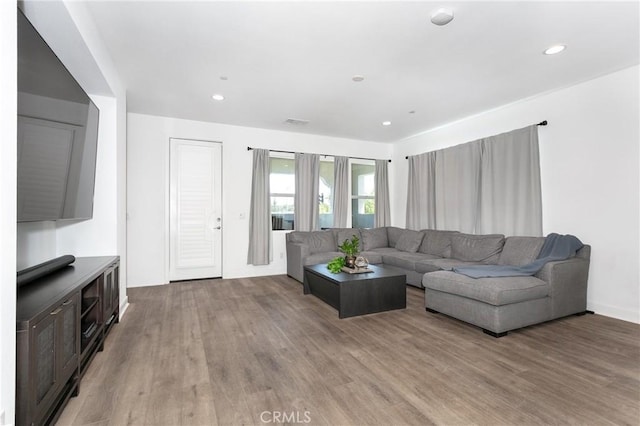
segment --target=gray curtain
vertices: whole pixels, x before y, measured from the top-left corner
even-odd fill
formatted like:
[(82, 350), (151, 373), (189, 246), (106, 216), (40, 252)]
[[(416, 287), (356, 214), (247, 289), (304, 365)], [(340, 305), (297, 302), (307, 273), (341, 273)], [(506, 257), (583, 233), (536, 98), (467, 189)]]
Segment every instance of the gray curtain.
[(435, 197), (436, 229), (449, 230), (456, 230), (467, 233), (474, 233), (478, 216), (480, 171), (482, 142), (479, 140), (436, 151), (435, 152)]
[(542, 236), (542, 211), (538, 137), (537, 124), (521, 129), (444, 149), (410, 157), (408, 167), (407, 227), (411, 229), (431, 228), (481, 234), (498, 233), (509, 235)]
[(311, 231), (318, 229), (319, 215), (319, 155), (315, 154), (309, 154), (295, 153), (295, 185), (294, 208), (295, 214), (294, 229), (298, 231)]
[(407, 228), (416, 230), (425, 229), (436, 229), (435, 169), (436, 163), (436, 156), (434, 151), (422, 154), (408, 157), (408, 179), (407, 200), (406, 223)]
[(388, 181), (388, 160), (375, 160), (375, 205), (374, 226), (376, 227), (391, 226), (390, 209), (389, 184)]
[(349, 176), (349, 161), (348, 157), (338, 156), (334, 158), (334, 183), (333, 206), (333, 227), (338, 228), (345, 228), (347, 224), (348, 213), (348, 209), (350, 194), (348, 182)]
[(272, 260), (272, 243), (271, 239), (272, 235), (270, 205), (270, 189), (269, 185), (270, 171), (269, 151), (264, 149), (253, 149), (253, 168), (249, 225), (249, 245), (247, 263), (255, 265), (268, 265)]
[(501, 233), (507, 235), (542, 236), (542, 211), (538, 137), (537, 125), (527, 127), (491, 137), (482, 140), (482, 152), (480, 198), (477, 233)]

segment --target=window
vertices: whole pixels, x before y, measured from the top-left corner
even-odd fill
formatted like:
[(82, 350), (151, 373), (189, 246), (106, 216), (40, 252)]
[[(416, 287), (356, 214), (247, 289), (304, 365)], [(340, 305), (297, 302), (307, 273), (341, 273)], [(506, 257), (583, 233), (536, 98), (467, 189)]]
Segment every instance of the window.
[(272, 224), (272, 230), (292, 230), (294, 225), (294, 204), (295, 182), (295, 163), (293, 158), (288, 158), (270, 157), (270, 197)]
[(375, 167), (373, 162), (351, 164), (352, 208), (352, 228), (372, 228), (374, 225), (375, 201)]
[[(272, 224), (272, 230), (290, 230), (294, 229), (295, 163), (294, 158), (288, 157), (284, 154), (270, 157), (270, 200)], [(333, 158), (321, 160), (319, 166), (319, 185), (318, 204), (319, 220), (318, 227), (323, 228), (333, 228), (334, 167)], [(372, 174), (374, 166), (370, 166)], [(370, 184), (373, 185), (373, 179)]]
[(329, 228), (333, 227), (333, 205), (334, 183), (334, 162), (327, 160), (321, 160), (319, 166), (320, 170), (319, 195), (319, 228)]

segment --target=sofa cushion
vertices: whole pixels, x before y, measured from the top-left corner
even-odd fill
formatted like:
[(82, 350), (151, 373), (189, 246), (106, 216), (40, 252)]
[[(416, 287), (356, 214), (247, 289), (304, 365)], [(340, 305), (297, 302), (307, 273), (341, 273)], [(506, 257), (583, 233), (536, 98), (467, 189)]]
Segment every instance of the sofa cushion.
[(398, 267), (410, 271), (414, 271), (416, 262), (424, 259), (425, 254), (416, 253), (412, 253), (400, 251), (394, 253), (382, 253), (382, 259), (384, 264)]
[(359, 251), (362, 251), (362, 239), (360, 229), (356, 228), (339, 228), (334, 230), (336, 237), (336, 244), (334, 248), (336, 250), (338, 250), (337, 246), (342, 244), (346, 240), (351, 240), (354, 235), (360, 240), (359, 245)]
[(294, 243), (301, 243), (305, 244), (307, 243), (310, 232), (298, 231), (293, 231), (286, 234), (287, 236), (287, 241)]
[(402, 234), (399, 238), (395, 245), (396, 249), (406, 252), (413, 253), (417, 252), (422, 240), (424, 234), (422, 232), (411, 230), (403, 230)]
[(389, 227), (386, 227), (387, 231), (388, 241), (388, 246), (391, 247), (395, 247), (397, 243), (397, 242), (402, 235), (405, 230), (406, 229), (391, 226), (387, 226)]
[(386, 228), (382, 227), (381, 228), (361, 229), (360, 231), (362, 238), (362, 250), (370, 250), (375, 248), (379, 248), (388, 247), (388, 243), (387, 232)]
[(329, 231), (315, 231), (309, 233), (307, 240), (308, 245), (310, 254), (326, 252), (336, 251), (336, 241), (333, 232)]
[(498, 260), (498, 265), (505, 265), (520, 266), (528, 264), (534, 261), (537, 257), (544, 243), (545, 239), (544, 237), (524, 237), (517, 236), (513, 237), (507, 237), (502, 251)]
[(360, 255), (366, 258), (369, 264), (378, 264), (383, 263), (382, 256), (382, 254), (375, 251), (364, 251), (360, 253)]
[(428, 259), (424, 259), (416, 263), (415, 268), (416, 272), (422, 273), (426, 273), (435, 271), (446, 270), (450, 270), (454, 267), (463, 266), (479, 265), (483, 265), (483, 263), (479, 262), (461, 261), (463, 260), (448, 258), (442, 258), (431, 255), (423, 255), (426, 256), (431, 256), (434, 258)]
[(424, 237), (418, 251), (422, 253), (444, 257), (451, 257), (451, 238), (454, 233), (459, 233), (456, 231), (426, 230), (422, 230)]
[(442, 292), (461, 296), (496, 306), (500, 306), (515, 303), (547, 297), (549, 293), (549, 285), (540, 279), (533, 277), (516, 277), (482, 278), (476, 279), (452, 272), (446, 271), (439, 271), (424, 275), (422, 282), (424, 287)]
[(313, 265), (317, 264), (328, 263), (336, 257), (343, 257), (344, 255), (343, 253), (335, 251), (329, 251), (325, 252), (321, 252), (314, 254), (308, 256), (303, 259), (303, 265)]
[(451, 257), (466, 261), (473, 261), (489, 263), (493, 263), (497, 262), (500, 253), (503, 247), (505, 238), (504, 235), (498, 234), (477, 235), (457, 233), (451, 236), (452, 245), (451, 248)]
[(394, 247), (381, 247), (379, 248), (371, 249), (370, 252), (374, 252), (382, 254), (389, 253), (396, 253), (400, 252), (399, 250)]

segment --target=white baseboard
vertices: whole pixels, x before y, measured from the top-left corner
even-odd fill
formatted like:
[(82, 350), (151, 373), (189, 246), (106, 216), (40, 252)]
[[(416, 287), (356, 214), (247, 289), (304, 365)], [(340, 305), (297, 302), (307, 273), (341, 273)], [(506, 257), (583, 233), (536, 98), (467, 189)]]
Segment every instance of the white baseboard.
[(622, 309), (618, 307), (597, 303), (588, 303), (587, 309), (593, 311), (597, 314), (606, 316), (626, 321), (635, 323), (640, 324), (640, 312), (626, 309)]
[(126, 296), (124, 300), (121, 302), (119, 312), (119, 319), (123, 319), (122, 318), (124, 315), (129, 306), (128, 300), (128, 296)]

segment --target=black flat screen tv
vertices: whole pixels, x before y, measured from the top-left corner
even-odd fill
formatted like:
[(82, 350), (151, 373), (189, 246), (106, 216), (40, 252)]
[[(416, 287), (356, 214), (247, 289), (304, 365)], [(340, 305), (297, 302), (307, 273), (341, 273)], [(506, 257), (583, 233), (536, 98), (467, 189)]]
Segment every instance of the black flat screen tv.
[(93, 208), (98, 132), (99, 110), (22, 12), (18, 8), (18, 75), (17, 206), (17, 222), (89, 219), (93, 217)]

